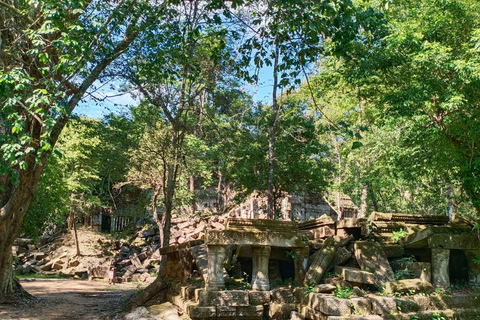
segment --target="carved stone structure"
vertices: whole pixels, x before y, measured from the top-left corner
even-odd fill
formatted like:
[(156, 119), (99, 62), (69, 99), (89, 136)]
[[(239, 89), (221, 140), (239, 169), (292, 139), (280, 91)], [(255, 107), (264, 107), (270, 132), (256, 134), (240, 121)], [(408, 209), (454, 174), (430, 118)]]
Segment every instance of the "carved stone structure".
[(205, 242), (208, 248), (208, 279), (206, 285), (206, 290), (219, 290), (225, 288), (223, 270), (224, 252), (226, 245), (245, 245), (252, 246), (253, 267), (252, 274), (252, 289), (263, 291), (270, 289), (269, 276), (269, 260), (272, 247), (287, 248), (296, 254), (298, 260), (303, 260), (295, 263), (295, 283), (301, 283), (305, 272), (303, 263), (309, 253), (298, 235), (298, 228), (296, 222), (286, 221), (259, 220), (247, 219), (228, 219), (225, 231), (210, 230), (206, 233)]

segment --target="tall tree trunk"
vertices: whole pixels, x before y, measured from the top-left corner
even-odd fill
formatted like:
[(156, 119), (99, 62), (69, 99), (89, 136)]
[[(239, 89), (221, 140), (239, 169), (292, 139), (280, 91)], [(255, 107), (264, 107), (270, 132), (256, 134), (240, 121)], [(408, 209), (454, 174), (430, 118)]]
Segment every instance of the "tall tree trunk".
[(279, 111), (279, 107), (277, 101), (278, 71), (277, 73), (278, 62), (279, 46), (276, 42), (275, 53), (275, 58), (273, 68), (273, 84), (272, 101), (272, 105), (274, 113), (274, 117), (270, 133), (268, 154), (269, 166), (267, 197), (268, 206), (267, 211), (267, 217), (272, 220), (274, 219), (275, 207), (274, 184), (274, 158), (275, 132), (276, 125), (278, 118)]
[(72, 210), (71, 212), (73, 228), (74, 238), (76, 250), (76, 256), (80, 256), (81, 254), (80, 249), (80, 245), (78, 240), (77, 227), (76, 228), (77, 223), (76, 219), (75, 210)]
[[(19, 183), (12, 191), (6, 203), (4, 203), (0, 210), (0, 303), (14, 299), (20, 295), (24, 295), (24, 291), (14, 277), (12, 269), (12, 246), (19, 232), (25, 214), (33, 198), (33, 189), (37, 184), (43, 169), (43, 164), (35, 164), (35, 156), (26, 156), (29, 166), (26, 170), (21, 171), (19, 175), (20, 179)], [(41, 159), (44, 161), (47, 159)]]
[(360, 218), (362, 218), (366, 216), (367, 210), (367, 200), (368, 188), (368, 184), (366, 183), (362, 183), (361, 186), (361, 204), (360, 211), (357, 217)]

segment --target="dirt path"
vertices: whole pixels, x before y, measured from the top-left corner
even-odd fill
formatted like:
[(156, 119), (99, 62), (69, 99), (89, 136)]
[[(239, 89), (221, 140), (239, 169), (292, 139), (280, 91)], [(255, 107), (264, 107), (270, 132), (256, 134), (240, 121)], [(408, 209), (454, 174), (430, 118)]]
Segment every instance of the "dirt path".
[(123, 298), (137, 290), (137, 284), (129, 283), (110, 285), (105, 282), (78, 280), (48, 279), (27, 279), (21, 281), (22, 286), (38, 300), (26, 303), (5, 305), (0, 305), (0, 320), (92, 320), (105, 319), (114, 314)]

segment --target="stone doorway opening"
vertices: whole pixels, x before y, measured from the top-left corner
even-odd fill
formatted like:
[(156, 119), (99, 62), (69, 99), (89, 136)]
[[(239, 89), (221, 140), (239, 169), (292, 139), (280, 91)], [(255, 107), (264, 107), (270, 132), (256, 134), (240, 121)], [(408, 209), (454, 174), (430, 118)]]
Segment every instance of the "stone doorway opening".
[(463, 285), (468, 284), (469, 280), (468, 261), (464, 250), (452, 249), (450, 250), (449, 265), (449, 274), (451, 285)]

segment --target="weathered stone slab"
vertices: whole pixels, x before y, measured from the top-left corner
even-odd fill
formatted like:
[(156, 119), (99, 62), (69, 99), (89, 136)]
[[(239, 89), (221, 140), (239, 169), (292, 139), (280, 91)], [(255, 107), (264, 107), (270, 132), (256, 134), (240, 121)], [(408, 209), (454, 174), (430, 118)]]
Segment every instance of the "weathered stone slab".
[(449, 220), (448, 216), (419, 215), (408, 214), (404, 213), (389, 213), (373, 212), (369, 218), (373, 221), (386, 221), (399, 222), (413, 224), (420, 224), (425, 225), (423, 224), (441, 225), (448, 224)]
[(217, 311), (217, 317), (220, 318), (225, 318), (236, 319), (237, 309), (236, 307), (226, 306), (218, 306), (220, 307), (216, 307)]
[(394, 271), (401, 270), (410, 271), (413, 277), (415, 278), (419, 278), (423, 281), (431, 282), (431, 264), (427, 262), (401, 262), (395, 261), (390, 263)]
[(365, 225), (366, 225), (367, 221), (367, 219), (365, 218), (346, 218), (348, 219), (344, 219), (336, 221), (336, 228), (339, 229), (356, 228), (360, 228)]
[(428, 240), (428, 246), (431, 248), (451, 249), (468, 250), (475, 250), (480, 248), (480, 242), (477, 235), (455, 234), (432, 234)]
[(199, 292), (199, 306), (203, 307), (214, 306), (249, 306), (249, 297), (247, 291), (236, 290), (214, 291), (207, 290)]
[(215, 319), (216, 317), (216, 307), (208, 307), (194, 306), (190, 306), (188, 309), (188, 313), (191, 319)]
[(262, 305), (269, 304), (271, 300), (270, 291), (248, 291), (249, 299), (251, 305)]
[(433, 287), (430, 282), (424, 282), (417, 278), (418, 279), (406, 279), (387, 282), (384, 283), (385, 291), (390, 294), (401, 293), (407, 293), (411, 294), (416, 293), (424, 293), (429, 294), (435, 291)]
[(450, 287), (449, 266), (450, 250), (446, 249), (434, 248), (436, 249), (432, 249), (432, 283), (435, 288), (441, 288), (446, 289)]
[(392, 281), (395, 279), (393, 271), (383, 250), (379, 244), (375, 242), (363, 241), (359, 241), (354, 244), (355, 252), (355, 256), (357, 261), (362, 269), (366, 271), (374, 273), (376, 284), (377, 286), (381, 286), (381, 284), (388, 281)]
[(244, 317), (244, 318), (253, 319), (262, 319), (264, 307), (262, 305), (259, 305), (255, 306), (243, 306), (237, 307), (237, 318)]
[(335, 254), (333, 261), (333, 265), (343, 265), (348, 262), (348, 260), (352, 257), (352, 253), (344, 247), (338, 247)]
[(403, 298), (395, 298), (395, 300), (399, 310), (403, 313), (417, 312), (421, 310), (420, 306), (418, 303), (417, 304), (413, 298), (405, 297)]
[(325, 214), (314, 220), (305, 221), (298, 224), (298, 229), (301, 230), (308, 230), (324, 226), (331, 226), (335, 224), (335, 221), (329, 216)]
[(254, 219), (232, 218), (228, 218), (226, 225), (226, 230), (243, 231), (253, 231), (251, 232), (260, 231), (274, 231), (281, 232), (285, 231), (289, 232), (298, 229), (298, 223), (293, 221), (287, 221), (264, 219)]
[(269, 307), (269, 315), (270, 319), (287, 320), (291, 319), (290, 318), (291, 313), (298, 310), (297, 305), (293, 303), (271, 303)]
[(372, 305), (371, 301), (367, 298), (357, 297), (359, 298), (351, 298), (350, 300), (354, 310), (354, 313), (360, 315), (364, 315), (371, 314), (372, 312)]
[(301, 309), (301, 314), (305, 319), (312, 320), (326, 320), (328, 316), (327, 316), (308, 306), (302, 306)]
[(294, 301), (294, 296), (292, 290), (288, 289), (278, 288), (270, 291), (271, 298), (272, 302), (280, 304), (285, 303), (293, 303)]
[(334, 285), (330, 284), (320, 284), (315, 286), (315, 292), (318, 293), (330, 293), (334, 291), (335, 291), (336, 287)]
[(339, 274), (341, 276), (347, 281), (354, 283), (365, 284), (375, 284), (375, 278), (373, 273), (366, 271), (359, 270), (354, 268), (337, 266), (336, 268), (335, 266), (335, 272)]
[(392, 297), (384, 297), (377, 296), (373, 297), (369, 297), (372, 303), (372, 309), (374, 314), (382, 315), (386, 315), (397, 312), (397, 307), (395, 299)]
[(305, 276), (305, 280), (304, 281), (305, 285), (309, 285), (312, 283), (319, 283), (324, 274), (327, 270), (329, 266), (335, 255), (336, 250), (334, 246), (334, 242), (333, 238), (328, 238), (325, 242), (321, 250), (317, 251), (313, 256), (313, 261)]
[(400, 258), (404, 256), (405, 250), (401, 245), (395, 244), (382, 244), (382, 248), (387, 258)]
[(190, 248), (191, 251), (198, 269), (204, 280), (205, 281), (207, 281), (208, 267), (208, 257), (207, 246), (204, 244), (200, 245), (198, 245)]
[(308, 306), (323, 313), (324, 315), (340, 316), (351, 315), (350, 303), (350, 299), (343, 299), (339, 298), (329, 295), (313, 293), (309, 293), (309, 302)]
[(275, 232), (267, 232), (269, 231), (259, 232), (244, 231), (226, 230), (222, 231), (214, 230), (208, 230), (205, 236), (205, 243), (208, 245), (226, 245), (231, 244), (242, 245), (265, 246), (272, 246), (288, 248), (303, 247), (304, 245), (300, 238), (298, 237), (297, 233), (293, 231)]

